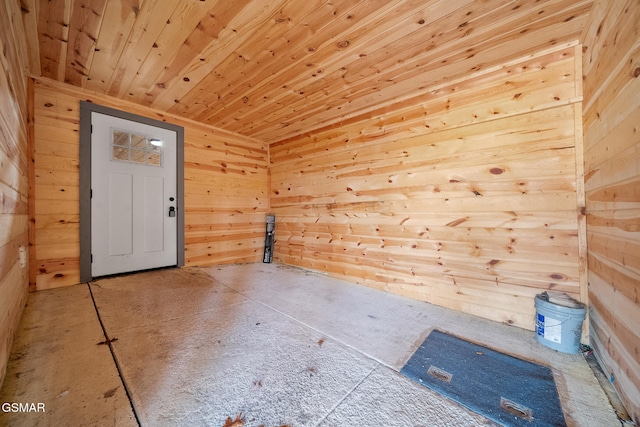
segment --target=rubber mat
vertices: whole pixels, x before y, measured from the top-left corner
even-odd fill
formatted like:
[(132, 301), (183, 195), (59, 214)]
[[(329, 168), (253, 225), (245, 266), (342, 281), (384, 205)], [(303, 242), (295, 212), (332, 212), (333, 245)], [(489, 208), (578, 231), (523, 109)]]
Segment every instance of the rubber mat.
[(566, 426), (565, 421), (551, 370), (545, 366), (517, 358), (453, 336), (434, 329), (401, 370), (401, 374), (452, 399), (464, 406), (496, 422), (506, 426)]

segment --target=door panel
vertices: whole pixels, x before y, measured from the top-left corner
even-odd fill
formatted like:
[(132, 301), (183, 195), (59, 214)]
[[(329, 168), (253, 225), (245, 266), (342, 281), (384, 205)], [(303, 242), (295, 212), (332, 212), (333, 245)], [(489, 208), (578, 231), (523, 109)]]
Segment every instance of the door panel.
[(169, 215), (170, 207), (177, 209), (176, 132), (103, 114), (91, 112), (92, 131), (91, 140), (91, 224), (92, 276), (96, 277), (105, 275), (177, 265), (177, 217)]
[(109, 190), (108, 194), (109, 200), (108, 206), (109, 212), (108, 219), (109, 223), (108, 228), (113, 231), (109, 233), (109, 256), (125, 255), (133, 254), (133, 243), (132, 239), (133, 221), (132, 213), (133, 211), (133, 175), (129, 174), (115, 173), (109, 173)]
[(159, 177), (147, 177), (144, 177), (144, 235), (143, 239), (145, 252), (159, 252), (164, 250), (164, 219), (168, 212), (165, 212), (165, 208), (163, 203), (163, 199), (156, 197), (156, 194), (164, 194), (164, 180)]

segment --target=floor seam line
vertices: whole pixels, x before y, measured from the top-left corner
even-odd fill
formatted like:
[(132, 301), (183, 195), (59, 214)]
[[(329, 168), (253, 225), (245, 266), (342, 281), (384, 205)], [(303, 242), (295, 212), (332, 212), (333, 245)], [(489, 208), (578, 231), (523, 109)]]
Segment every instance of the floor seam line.
[(316, 328), (294, 317), (271, 306), (263, 302), (253, 298), (245, 293), (240, 291), (236, 291), (251, 301), (261, 305), (295, 322), (332, 340), (374, 361), (378, 364), (384, 366), (397, 372), (399, 372), (399, 370), (374, 356), (369, 354), (338, 338), (337, 338), (330, 334)]
[(321, 424), (341, 405), (364, 381), (371, 376), (371, 375), (381, 364), (379, 361), (365, 376), (346, 393), (327, 413), (314, 427), (318, 427)]
[(250, 301), (257, 303), (307, 328), (323, 335), (348, 348), (353, 350), (358, 353), (399, 374), (400, 369), (376, 357), (365, 352), (342, 340), (332, 335), (314, 327), (266, 303), (252, 297), (247, 291), (235, 289), (232, 285), (229, 285), (215, 277), (206, 271), (204, 272), (215, 281), (227, 288), (246, 298)]
[(91, 286), (91, 282), (87, 282), (87, 285), (91, 298), (97, 317), (105, 338), (105, 342), (109, 349), (119, 377), (124, 389), (137, 424), (140, 427), (142, 426), (140, 419), (134, 404), (131, 392), (126, 382), (122, 371), (113, 347), (112, 341), (109, 337), (105, 326), (100, 315), (97, 305)]

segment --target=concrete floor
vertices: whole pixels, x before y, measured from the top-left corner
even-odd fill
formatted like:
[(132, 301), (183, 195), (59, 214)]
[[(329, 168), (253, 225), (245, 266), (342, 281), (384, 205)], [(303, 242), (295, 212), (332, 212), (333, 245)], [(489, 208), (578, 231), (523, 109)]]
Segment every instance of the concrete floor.
[(554, 373), (568, 426), (620, 426), (617, 416), (582, 355), (565, 355), (541, 345), (530, 332), (286, 266), (274, 264), (249, 264), (218, 267), (161, 270), (99, 280), (92, 283), (30, 294), (12, 352), (4, 384), (0, 390), (0, 402), (44, 403), (45, 412), (13, 413), (0, 411), (0, 425), (209, 426), (293, 427), (312, 426), (463, 426), (492, 425), (489, 421), (397, 373), (433, 327), (510, 354), (550, 366)]

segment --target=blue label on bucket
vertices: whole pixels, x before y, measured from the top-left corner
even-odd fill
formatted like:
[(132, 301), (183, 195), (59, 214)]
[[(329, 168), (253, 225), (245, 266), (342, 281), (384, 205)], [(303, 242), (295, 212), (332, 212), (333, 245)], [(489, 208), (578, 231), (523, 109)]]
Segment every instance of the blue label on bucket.
[(536, 321), (537, 327), (537, 335), (543, 337), (544, 335), (544, 315), (538, 313), (537, 316), (537, 323)]
[(537, 335), (549, 341), (560, 344), (562, 340), (562, 323), (560, 320), (548, 317), (538, 313), (537, 316), (536, 326), (537, 328)]

